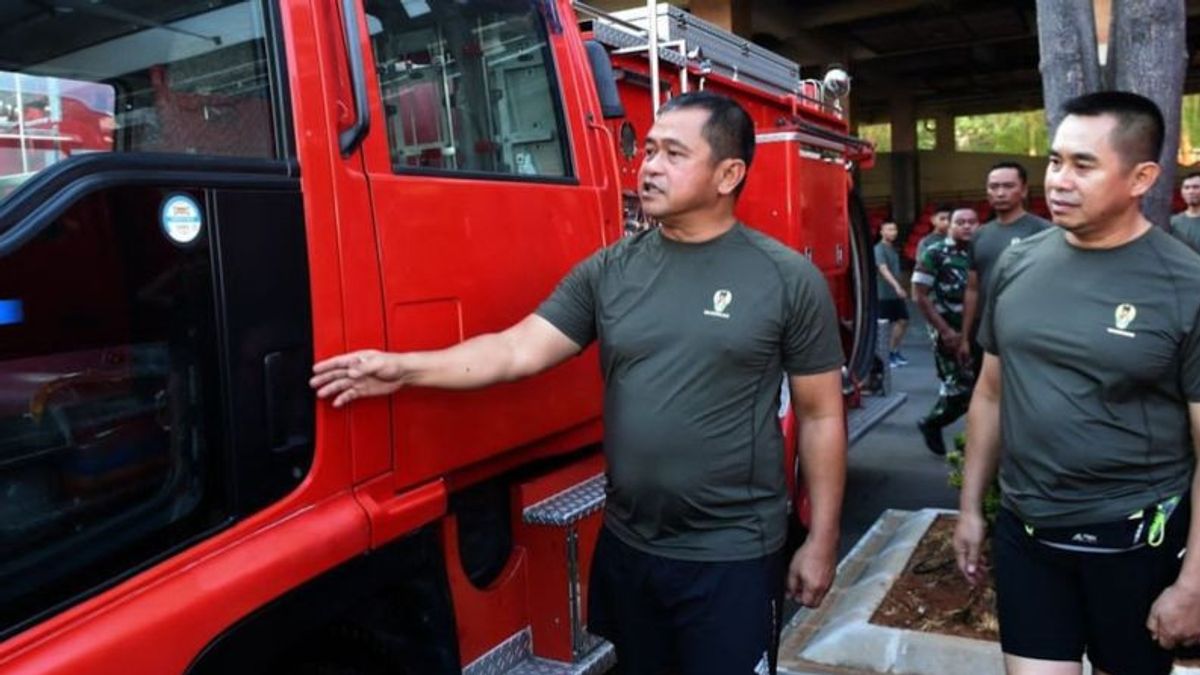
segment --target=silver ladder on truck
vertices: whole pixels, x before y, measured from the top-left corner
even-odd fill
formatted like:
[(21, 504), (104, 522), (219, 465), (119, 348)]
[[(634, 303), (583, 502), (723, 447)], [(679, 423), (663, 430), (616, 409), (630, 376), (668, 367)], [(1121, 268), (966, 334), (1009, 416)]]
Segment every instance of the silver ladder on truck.
[(840, 117), (843, 113), (838, 100), (827, 96), (820, 80), (803, 78), (799, 64), (690, 14), (677, 6), (650, 1), (646, 6), (609, 13), (581, 3), (574, 5), (580, 14), (591, 16), (590, 28), (595, 40), (618, 53), (646, 51), (650, 60), (652, 79), (656, 79), (658, 64), (663, 61), (680, 69), (682, 86), (686, 92), (689, 71), (701, 78), (712, 72), (772, 94), (799, 96)]

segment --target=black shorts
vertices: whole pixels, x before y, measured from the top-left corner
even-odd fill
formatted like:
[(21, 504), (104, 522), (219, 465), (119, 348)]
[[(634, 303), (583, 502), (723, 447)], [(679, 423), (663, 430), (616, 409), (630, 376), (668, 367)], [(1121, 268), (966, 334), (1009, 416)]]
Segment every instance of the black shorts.
[(1170, 673), (1174, 656), (1155, 643), (1145, 625), (1151, 606), (1163, 589), (1175, 581), (1182, 563), (1177, 555), (1186, 544), (1188, 520), (1184, 504), (1169, 521), (1162, 545), (1118, 553), (1077, 552), (1051, 547), (1028, 535), (1017, 515), (1003, 508), (998, 515), (993, 542), (993, 554), (1002, 649), (1007, 654), (1036, 659), (1078, 662), (1085, 652), (1096, 668), (1118, 675)]
[(785, 572), (784, 551), (757, 559), (729, 562), (701, 562), (662, 558), (628, 546), (605, 528), (600, 533), (592, 564), (588, 597), (589, 630), (614, 643), (619, 675), (656, 675), (679, 672), (683, 675), (745, 675), (775, 673)]
[(901, 299), (896, 298), (894, 299), (884, 299), (879, 301), (879, 315), (881, 319), (892, 321), (909, 320), (909, 315), (906, 302)]

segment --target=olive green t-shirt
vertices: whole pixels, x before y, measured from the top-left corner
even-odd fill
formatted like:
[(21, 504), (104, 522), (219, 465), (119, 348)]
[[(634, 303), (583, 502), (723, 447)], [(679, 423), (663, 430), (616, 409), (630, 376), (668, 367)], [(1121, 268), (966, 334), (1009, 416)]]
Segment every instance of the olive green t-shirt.
[[(900, 257), (894, 246), (881, 240), (874, 247), (875, 266), (885, 265), (897, 282), (901, 275)], [(877, 285), (877, 297), (881, 300), (893, 300), (900, 298), (893, 286), (884, 279), (883, 275), (876, 273)]]
[(782, 374), (814, 374), (840, 368), (843, 359), (834, 307), (827, 282), (807, 259), (765, 235), (739, 224), (716, 239), (697, 244), (675, 242), (654, 229), (624, 239), (581, 262), (536, 311), (581, 347), (597, 339), (605, 388), (604, 415), (608, 477), (605, 525), (629, 546), (668, 558), (707, 561), (751, 559), (771, 554), (783, 546), (786, 530), (786, 492), (782, 442), (777, 416)]
[(1063, 230), (1055, 229), (1013, 245), (999, 260), (979, 336), (982, 347), (1000, 357), (1002, 374), (1000, 410), (1003, 451), (1000, 474), (1002, 502), (1031, 525), (1039, 527), (1091, 525), (1121, 519), (1142, 508), (1189, 489), (1194, 463), (1187, 404), (1200, 401), (1200, 257), (1156, 226), (1133, 241), (1111, 250), (1080, 249), (1067, 243)]
[(1172, 230), (1172, 234), (1195, 250), (1200, 252), (1200, 217), (1196, 217), (1188, 216), (1186, 212), (1182, 212), (1172, 216), (1170, 222)]
[(994, 219), (981, 226), (972, 236), (970, 250), (971, 264), (970, 269), (976, 271), (978, 278), (978, 293), (976, 317), (981, 317), (986, 303), (986, 292), (990, 284), (990, 274), (1001, 255), (1008, 247), (1053, 226), (1050, 222), (1030, 213), (1026, 213), (1007, 226)]

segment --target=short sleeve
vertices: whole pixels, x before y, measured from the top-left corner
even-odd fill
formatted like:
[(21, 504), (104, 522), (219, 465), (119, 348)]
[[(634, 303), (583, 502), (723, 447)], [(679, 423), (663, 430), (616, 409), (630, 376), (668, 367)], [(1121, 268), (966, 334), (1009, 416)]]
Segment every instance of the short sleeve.
[(1181, 368), (1180, 373), (1180, 382), (1181, 388), (1188, 401), (1194, 403), (1200, 403), (1200, 310), (1197, 310), (1196, 314), (1192, 319), (1192, 323), (1182, 341), (1180, 357)]
[(840, 368), (843, 362), (843, 356), (836, 312), (828, 285), (817, 269), (806, 260), (800, 260), (790, 271), (784, 285), (786, 289), (783, 337), (783, 367), (789, 375), (809, 375)]
[(913, 283), (928, 286), (933, 286), (936, 280), (936, 275), (939, 265), (939, 257), (936, 250), (938, 246), (930, 246), (919, 254), (913, 273), (912, 278)]
[[(977, 340), (984, 350), (995, 355), (999, 355), (999, 346), (996, 341), (995, 330), (995, 308), (998, 297), (997, 291), (1002, 285), (1009, 262), (1013, 259), (1012, 248), (1008, 248), (1001, 255), (991, 276), (990, 282), (980, 295), (986, 299), (981, 315), (981, 322)], [(985, 282), (981, 279), (981, 283)]]
[(578, 264), (559, 283), (555, 290), (534, 312), (550, 323), (583, 349), (596, 338), (596, 293), (606, 251), (602, 249)]

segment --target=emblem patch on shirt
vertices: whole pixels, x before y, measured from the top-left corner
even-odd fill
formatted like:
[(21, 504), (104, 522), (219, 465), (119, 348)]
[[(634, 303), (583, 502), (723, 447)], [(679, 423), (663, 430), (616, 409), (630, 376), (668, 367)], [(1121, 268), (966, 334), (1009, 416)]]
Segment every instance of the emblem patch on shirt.
[(1015, 245), (1021, 242), (1021, 237), (1012, 237), (1010, 241), (1010, 246)]
[(733, 296), (732, 292), (726, 289), (720, 289), (714, 293), (712, 301), (712, 309), (706, 309), (703, 315), (727, 319), (731, 317), (725, 310), (733, 303)]
[(1136, 333), (1126, 330), (1132, 323), (1137, 315), (1137, 311), (1134, 305), (1127, 303), (1123, 303), (1118, 305), (1114, 313), (1114, 318), (1115, 328), (1108, 328), (1107, 332), (1125, 337), (1134, 338)]

